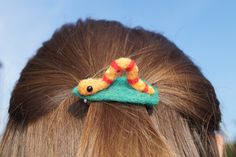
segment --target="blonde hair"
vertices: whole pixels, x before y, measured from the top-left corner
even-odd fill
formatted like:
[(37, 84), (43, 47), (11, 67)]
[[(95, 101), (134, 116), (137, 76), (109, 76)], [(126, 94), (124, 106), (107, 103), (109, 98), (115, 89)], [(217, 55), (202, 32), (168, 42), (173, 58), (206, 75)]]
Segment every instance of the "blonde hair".
[[(88, 19), (84, 21), (80, 20), (75, 24), (67, 24), (56, 31), (50, 40), (44, 43), (35, 56), (31, 59), (23, 70), (11, 96), (9, 112), (9, 120), (0, 145), (0, 156), (6, 157), (45, 156), (79, 156), (126, 157), (138, 156), (147, 157), (155, 156), (170, 157), (204, 157), (219, 156), (213, 132), (219, 131), (219, 124), (221, 120), (219, 105), (213, 86), (203, 75), (198, 68), (186, 55), (171, 42), (162, 35), (139, 28), (128, 28), (117, 22), (111, 21)], [(71, 94), (71, 90), (79, 81), (88, 77), (101, 77), (111, 61), (120, 57), (129, 57), (136, 60), (139, 70), (140, 77), (155, 85), (159, 89), (160, 103), (150, 116), (145, 107), (113, 102), (94, 102), (89, 105), (85, 104)]]

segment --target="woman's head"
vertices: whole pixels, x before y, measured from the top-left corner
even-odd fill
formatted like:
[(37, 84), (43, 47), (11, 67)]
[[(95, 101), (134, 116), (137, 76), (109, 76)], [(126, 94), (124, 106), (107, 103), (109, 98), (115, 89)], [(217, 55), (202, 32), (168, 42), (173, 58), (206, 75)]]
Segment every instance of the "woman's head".
[[(50, 40), (44, 43), (35, 56), (31, 59), (23, 70), (11, 96), (9, 112), (9, 119), (0, 148), (0, 155), (5, 156), (111, 156), (192, 156), (196, 157), (203, 156), (217, 156), (218, 154), (214, 133), (219, 130), (219, 124), (221, 120), (219, 105), (213, 86), (203, 75), (195, 64), (174, 44), (160, 34), (148, 31), (141, 28), (128, 28), (117, 22), (88, 19), (84, 21), (79, 20), (76, 24), (67, 24), (56, 31)], [(90, 77), (101, 77), (112, 61), (120, 57), (129, 57), (135, 60), (139, 68), (139, 76), (156, 86), (159, 92), (160, 101), (157, 107), (150, 116), (145, 107), (132, 105), (125, 103), (103, 102), (94, 102), (88, 105), (72, 95), (71, 90), (80, 80)]]

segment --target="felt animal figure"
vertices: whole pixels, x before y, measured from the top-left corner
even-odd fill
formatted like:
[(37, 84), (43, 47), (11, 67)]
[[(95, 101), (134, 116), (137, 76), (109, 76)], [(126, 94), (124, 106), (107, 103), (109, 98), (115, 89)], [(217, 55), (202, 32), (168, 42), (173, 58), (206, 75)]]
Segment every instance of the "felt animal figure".
[(105, 72), (102, 78), (90, 78), (82, 80), (81, 80), (76, 88), (77, 89), (79, 94), (85, 96), (93, 95), (94, 94), (109, 87), (117, 77), (120, 72), (125, 71), (128, 84), (135, 89), (141, 92), (147, 93), (151, 95), (155, 92), (154, 88), (148, 84), (138, 77), (138, 68), (134, 60), (133, 60), (129, 58), (120, 58), (115, 60), (114, 60), (109, 67)]

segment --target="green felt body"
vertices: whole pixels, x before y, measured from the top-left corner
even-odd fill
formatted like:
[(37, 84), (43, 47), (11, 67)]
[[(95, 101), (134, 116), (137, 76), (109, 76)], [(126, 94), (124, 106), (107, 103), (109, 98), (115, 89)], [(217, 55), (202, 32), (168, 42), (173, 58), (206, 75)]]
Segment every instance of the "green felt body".
[[(78, 93), (77, 87), (76, 86), (73, 90), (73, 93), (77, 96), (83, 99), (86, 99), (90, 101), (107, 101), (124, 102), (133, 104), (138, 105), (151, 106), (155, 106), (158, 104), (159, 100), (158, 92), (157, 88), (152, 86), (154, 88), (155, 92), (154, 94), (150, 94), (141, 92), (137, 90), (136, 90), (128, 84), (127, 79), (125, 76), (123, 76), (115, 79), (111, 86), (92, 95), (86, 96), (84, 96)], [(144, 80), (142, 81), (144, 81), (148, 84), (151, 85)]]

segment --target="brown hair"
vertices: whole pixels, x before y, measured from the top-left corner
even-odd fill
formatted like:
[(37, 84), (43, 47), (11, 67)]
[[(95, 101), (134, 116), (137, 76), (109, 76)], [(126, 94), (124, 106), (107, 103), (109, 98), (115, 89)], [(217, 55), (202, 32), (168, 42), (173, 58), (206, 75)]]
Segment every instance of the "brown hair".
[[(50, 40), (44, 43), (35, 56), (31, 59), (23, 70), (11, 96), (9, 112), (9, 120), (0, 145), (0, 156), (23, 156), (93, 156), (112, 157), (121, 156), (138, 156), (142, 157), (153, 156), (171, 157), (175, 156), (182, 157), (211, 157), (219, 156), (213, 132), (219, 131), (219, 124), (221, 120), (219, 105), (213, 86), (203, 75), (198, 68), (186, 55), (171, 42), (162, 35), (139, 28), (128, 28), (117, 22), (111, 21), (88, 19), (84, 21), (80, 20), (75, 24), (67, 24), (56, 31)], [(129, 57), (135, 60), (140, 70), (140, 77), (155, 85), (159, 89), (160, 103), (150, 116), (145, 107), (122, 103), (98, 102), (87, 105), (71, 94), (72, 88), (78, 84), (79, 80), (89, 77), (101, 77), (104, 72), (113, 60), (121, 57)]]

